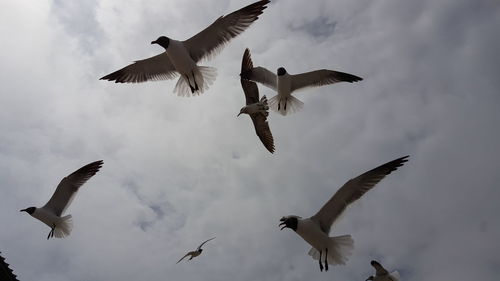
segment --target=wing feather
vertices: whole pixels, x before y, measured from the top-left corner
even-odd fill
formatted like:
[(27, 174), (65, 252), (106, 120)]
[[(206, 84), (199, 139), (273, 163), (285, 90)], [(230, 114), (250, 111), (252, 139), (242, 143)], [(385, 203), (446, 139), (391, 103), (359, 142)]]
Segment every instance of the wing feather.
[(163, 80), (173, 79), (177, 76), (177, 72), (174, 66), (168, 57), (167, 53), (164, 52), (160, 54), (143, 60), (137, 61), (119, 70), (100, 78), (102, 80), (115, 81), (115, 83), (139, 83), (148, 81)]
[(183, 42), (195, 62), (197, 62), (203, 59), (208, 59), (215, 55), (233, 38), (240, 34), (250, 26), (254, 22), (267, 6), (264, 6), (270, 2), (269, 0), (262, 0), (249, 5), (225, 16), (221, 16), (209, 26), (189, 39)]
[(61, 216), (62, 214), (71, 203), (74, 197), (81, 186), (99, 171), (103, 164), (103, 160), (99, 160), (86, 165), (61, 180), (54, 193), (50, 199), (43, 208), (53, 211), (56, 215)]
[(274, 153), (275, 149), (273, 136), (270, 129), (266, 116), (262, 114), (252, 114), (251, 116), (256, 132), (257, 135), (263, 144), (269, 152)]
[(240, 75), (242, 79), (248, 80), (260, 83), (265, 86), (275, 91), (277, 91), (277, 77), (274, 73), (263, 67), (256, 67), (241, 73)]
[[(275, 150), (273, 137), (267, 121), (267, 117), (265, 115), (258, 113), (260, 114), (252, 114), (250, 115), (257, 135), (263, 144), (269, 152), (273, 153)], [(259, 102), (259, 93), (257, 83), (243, 79), (240, 79), (243, 90), (245, 95), (246, 101), (246, 105), (253, 104)], [(249, 49), (247, 48), (244, 53), (242, 61), (241, 73), (244, 73), (249, 70), (253, 70), (253, 64), (250, 53)], [(267, 104), (267, 100), (264, 95), (263, 99)]]
[(209, 241), (210, 241), (216, 238), (217, 237), (212, 237), (214, 238), (211, 238), (207, 240), (202, 243), (200, 243), (202, 244), (198, 246), (197, 250), (199, 250), (203, 245)]
[(341, 82), (347, 82), (351, 83), (363, 80), (362, 78), (351, 74), (331, 70), (321, 69), (323, 70), (318, 70), (295, 75), (291, 75), (291, 79), (292, 83), (291, 87), (291, 91), (293, 91), (308, 87), (317, 87), (336, 83)]
[(341, 187), (333, 196), (312, 218), (320, 224), (322, 230), (328, 233), (332, 224), (342, 213), (347, 207), (350, 204), (357, 200), (369, 190), (371, 189), (386, 176), (404, 164), (409, 156), (405, 156), (389, 162), (362, 174), (359, 176), (350, 180)]

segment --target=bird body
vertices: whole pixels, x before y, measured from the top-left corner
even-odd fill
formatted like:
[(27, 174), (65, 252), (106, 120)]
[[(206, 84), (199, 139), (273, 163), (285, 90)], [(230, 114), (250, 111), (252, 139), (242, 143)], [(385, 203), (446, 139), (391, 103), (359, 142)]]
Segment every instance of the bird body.
[(363, 80), (362, 78), (354, 75), (342, 72), (324, 69), (293, 75), (287, 73), (284, 67), (279, 67), (276, 74), (263, 67), (256, 67), (241, 73), (241, 78), (260, 83), (269, 88), (277, 92), (277, 94), (269, 100), (270, 108), (284, 116), (298, 111), (303, 107), (303, 102), (293, 96), (292, 93), (298, 90), (309, 87), (315, 87), (342, 82), (347, 82), (351, 83)]
[(103, 164), (103, 160), (99, 160), (84, 166), (61, 180), (50, 200), (41, 208), (31, 207), (20, 210), (28, 213), (33, 217), (39, 220), (50, 227), (51, 229), (47, 237), (47, 239), (52, 237), (63, 238), (70, 235), (73, 226), (72, 215), (61, 216), (71, 203), (80, 187), (89, 179), (99, 171)]
[(216, 238), (214, 237), (212, 238), (207, 240), (202, 243), (198, 246), (196, 250), (192, 251), (189, 252), (180, 259), (178, 260), (176, 264), (178, 263), (188, 256), (190, 256), (191, 257), (187, 260), (192, 260), (193, 258), (198, 256), (202, 253), (203, 249), (201, 247), (206, 243)]
[[(248, 114), (251, 118), (257, 135), (263, 144), (269, 152), (273, 153), (275, 149), (274, 145), (274, 141), (267, 119), (269, 113), (268, 110), (269, 108), (267, 99), (265, 95), (259, 100), (259, 92), (256, 82), (241, 79), (240, 80), (245, 97), (246, 104), (240, 111), (238, 115), (244, 114)], [(253, 65), (249, 49), (246, 49), (243, 56), (242, 61), (241, 74), (253, 68)]]
[(292, 229), (308, 243), (313, 247), (308, 254), (319, 261), (320, 270), (323, 271), (323, 260), (325, 264), (325, 270), (328, 270), (328, 265), (329, 261), (333, 264), (345, 264), (353, 248), (354, 242), (350, 235), (345, 235), (333, 237), (329, 237), (330, 229), (333, 223), (337, 220), (347, 207), (350, 204), (362, 197), (367, 191), (371, 189), (387, 175), (401, 166), (407, 161), (408, 155), (394, 160), (382, 165), (346, 182), (320, 210), (316, 214), (309, 218), (303, 219), (298, 216), (285, 216), (280, 219), (280, 223), (281, 229), (288, 228)]
[(165, 36), (161, 36), (156, 40), (150, 43), (159, 45), (166, 49), (164, 53), (145, 59), (137, 61), (119, 70), (105, 76), (100, 79), (114, 81), (117, 83), (138, 83), (155, 80), (172, 79), (181, 74), (173, 91), (180, 96), (185, 96), (198, 95), (204, 92), (214, 81), (216, 77), (216, 68), (197, 65), (201, 60), (210, 58), (219, 52), (230, 40), (243, 32), (254, 22), (267, 6), (270, 0), (261, 0), (240, 9), (225, 16), (220, 17), (206, 28), (190, 38), (184, 41), (180, 41), (169, 38)]

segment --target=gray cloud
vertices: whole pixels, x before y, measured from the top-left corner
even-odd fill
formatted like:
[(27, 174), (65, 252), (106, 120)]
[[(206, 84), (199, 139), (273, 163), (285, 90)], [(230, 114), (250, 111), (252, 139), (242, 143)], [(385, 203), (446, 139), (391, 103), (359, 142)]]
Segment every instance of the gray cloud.
[[(162, 34), (184, 40), (220, 16), (246, 5), (250, 1), (133, 1), (126, 3), (108, 0), (71, 4), (60, 1), (10, 2), (0, 11), (0, 23), (2, 35), (0, 114), (0, 172), (3, 187), (0, 199), (0, 246), (20, 280), (245, 280), (363, 280), (373, 272), (368, 261), (378, 258), (387, 268), (400, 270), (403, 280), (497, 280), (499, 263), (498, 181), (499, 136), (499, 39), (500, 9), (495, 1), (314, 1), (274, 1), (258, 21), (213, 60), (202, 64), (218, 67), (218, 78), (208, 92), (196, 98), (179, 98), (172, 94), (175, 80), (126, 86), (97, 80), (102, 76), (135, 60), (162, 52), (148, 43)], [(303, 111), (285, 118), (273, 113), (269, 117), (278, 151), (271, 156), (259, 142), (247, 117), (234, 118), (245, 101), (237, 78), (244, 48), (249, 46), (255, 63), (273, 70), (284, 65), (292, 74), (324, 67), (360, 75), (366, 79), (358, 84), (340, 84), (296, 93), (305, 104)], [(287, 214), (312, 215), (346, 180), (389, 160), (410, 153), (410, 161), (355, 204), (333, 228), (331, 235), (353, 234), (356, 248), (348, 264), (322, 274), (307, 253), (309, 246), (291, 231), (278, 231), (278, 218)], [(46, 203), (60, 179), (85, 163), (104, 158), (104, 168), (84, 186), (68, 211), (74, 216), (75, 229), (68, 239), (45, 241), (48, 228), (17, 210)], [(183, 254), (211, 236), (218, 236), (195, 261), (174, 265)], [(260, 87), (261, 94), (274, 95), (266, 88)]]

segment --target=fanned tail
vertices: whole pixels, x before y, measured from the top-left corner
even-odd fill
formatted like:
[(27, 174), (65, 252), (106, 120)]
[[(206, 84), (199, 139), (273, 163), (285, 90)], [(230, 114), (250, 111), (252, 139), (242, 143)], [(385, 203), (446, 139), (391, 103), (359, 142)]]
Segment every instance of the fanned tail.
[(288, 98), (280, 100), (278, 94), (270, 99), (269, 100), (269, 105), (272, 110), (279, 113), (284, 116), (300, 111), (300, 110), (303, 106), (303, 102), (291, 95)]
[(71, 231), (72, 231), (73, 225), (72, 217), (71, 215), (67, 215), (67, 216), (62, 217), (58, 223), (57, 224), (54, 230), (54, 236), (58, 238), (63, 238), (70, 235)]
[[(349, 257), (352, 253), (352, 249), (354, 248), (354, 241), (350, 235), (341, 235), (343, 236), (330, 237), (328, 248), (328, 263), (335, 265), (345, 265), (348, 259), (348, 255)], [(320, 252), (313, 247), (308, 253), (314, 260), (318, 260), (320, 256)]]
[[(217, 71), (216, 68), (204, 66), (198, 66), (193, 70), (194, 76), (194, 82), (193, 79), (193, 75), (191, 74), (186, 77), (185, 75), (181, 75), (176, 84), (174, 91), (179, 96), (183, 96), (188, 97), (202, 94), (204, 91), (208, 90), (209, 86), (213, 84), (217, 75)], [(198, 89), (195, 87), (198, 86)]]

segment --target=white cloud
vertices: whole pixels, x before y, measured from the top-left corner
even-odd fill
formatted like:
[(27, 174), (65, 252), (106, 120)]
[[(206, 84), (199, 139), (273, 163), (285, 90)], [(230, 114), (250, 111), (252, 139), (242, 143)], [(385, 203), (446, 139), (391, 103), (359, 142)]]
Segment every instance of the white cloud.
[[(178, 98), (172, 92), (175, 80), (124, 86), (97, 79), (137, 59), (162, 52), (148, 43), (163, 34), (184, 40), (217, 18), (249, 3), (245, 1), (106, 1), (67, 3), (63, 1), (17, 1), (6, 3), (0, 13), (2, 90), (0, 94), (0, 173), (3, 188), (0, 200), (1, 250), (21, 280), (191, 280), (195, 279), (276, 280), (330, 279), (363, 280), (373, 273), (368, 261), (376, 258), (389, 268), (401, 270), (404, 280), (496, 280), (499, 257), (498, 188), (499, 90), (499, 8), (494, 1), (314, 1), (274, 1), (253, 26), (230, 43), (218, 57), (202, 64), (218, 67), (218, 78), (207, 93), (195, 98)], [(305, 105), (303, 111), (285, 118), (273, 113), (269, 118), (277, 149), (275, 155), (268, 154), (255, 135), (249, 117), (235, 118), (244, 101), (238, 75), (244, 47), (251, 48), (254, 63), (273, 70), (284, 65), (291, 74), (325, 67), (362, 76), (366, 80), (355, 84), (340, 84), (297, 93)], [(348, 210), (331, 235), (353, 234), (356, 248), (348, 265), (322, 274), (307, 253), (309, 246), (294, 233), (277, 228), (279, 217), (290, 214), (310, 216), (348, 179), (385, 162), (410, 153), (411, 160)], [(104, 168), (84, 186), (69, 210), (75, 221), (74, 233), (67, 239), (45, 241), (48, 228), (17, 210), (33, 205), (43, 205), (60, 179), (86, 163), (104, 158)], [(206, 245), (206, 253), (193, 261), (174, 265), (185, 252), (214, 235), (218, 238)], [(334, 26), (320, 32), (311, 28), (323, 23)], [(270, 90), (260, 86), (261, 94), (274, 95)]]

